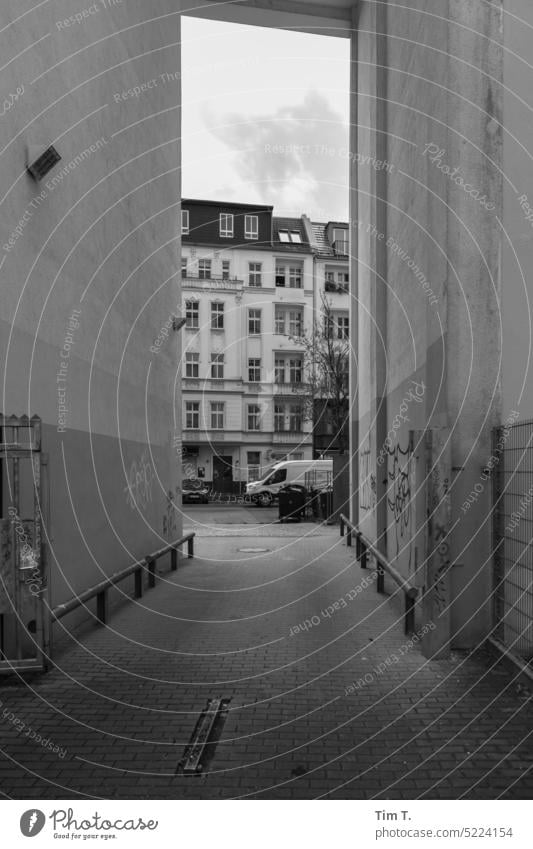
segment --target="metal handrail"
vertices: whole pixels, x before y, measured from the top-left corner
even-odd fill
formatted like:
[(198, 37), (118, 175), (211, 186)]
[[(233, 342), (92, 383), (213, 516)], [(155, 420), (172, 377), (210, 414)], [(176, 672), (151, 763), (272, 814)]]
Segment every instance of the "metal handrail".
[(356, 557), (362, 568), (366, 568), (368, 554), (372, 555), (376, 561), (377, 580), (376, 584), (377, 592), (385, 593), (384, 580), (384, 575), (386, 571), (403, 592), (405, 601), (405, 615), (404, 626), (406, 635), (415, 631), (415, 604), (420, 590), (411, 581), (404, 578), (400, 573), (375, 546), (371, 541), (366, 538), (362, 531), (343, 514), (340, 514), (340, 536), (344, 537), (345, 525), (347, 529), (347, 545), (351, 547), (353, 535), (356, 539)]
[(131, 575), (135, 575), (135, 585), (134, 598), (141, 598), (143, 594), (143, 570), (148, 570), (148, 586), (151, 588), (155, 586), (156, 580), (155, 566), (158, 559), (166, 554), (171, 552), (171, 571), (177, 571), (177, 560), (178, 548), (186, 542), (187, 546), (187, 558), (194, 558), (194, 532), (189, 532), (179, 539), (148, 555), (143, 559), (134, 563), (97, 584), (87, 590), (52, 609), (51, 614), (57, 621), (96, 596), (97, 602), (97, 619), (103, 624), (107, 623), (108, 615), (107, 591), (112, 587)]

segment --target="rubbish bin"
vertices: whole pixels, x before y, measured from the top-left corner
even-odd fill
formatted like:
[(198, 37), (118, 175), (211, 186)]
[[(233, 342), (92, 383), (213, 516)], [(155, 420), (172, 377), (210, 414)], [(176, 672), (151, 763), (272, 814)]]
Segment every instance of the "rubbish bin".
[(293, 519), (299, 522), (304, 517), (306, 502), (306, 487), (296, 484), (289, 484), (278, 492), (279, 515), (280, 522), (289, 519)]
[(323, 521), (329, 521), (333, 514), (333, 492), (330, 488), (320, 491), (320, 505), (322, 517)]
[(317, 490), (311, 490), (308, 503), (311, 509), (313, 518), (315, 520), (320, 520), (320, 492)]

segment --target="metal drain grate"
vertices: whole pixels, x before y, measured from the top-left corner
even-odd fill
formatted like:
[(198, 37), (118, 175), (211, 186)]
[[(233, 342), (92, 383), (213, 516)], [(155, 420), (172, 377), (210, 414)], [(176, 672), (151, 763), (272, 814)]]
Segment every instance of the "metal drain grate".
[(176, 770), (176, 774), (196, 775), (200, 774), (212, 759), (226, 719), (230, 699), (213, 698), (208, 700), (206, 706), (200, 715), (187, 746)]

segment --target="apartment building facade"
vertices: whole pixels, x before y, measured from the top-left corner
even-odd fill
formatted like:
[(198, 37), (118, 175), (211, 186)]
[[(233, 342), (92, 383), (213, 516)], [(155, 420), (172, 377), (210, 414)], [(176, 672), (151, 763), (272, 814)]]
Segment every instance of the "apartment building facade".
[(274, 218), (273, 207), (183, 199), (182, 206), (182, 288), (184, 324), (182, 357), (183, 415), (183, 464), (185, 477), (201, 477), (218, 492), (238, 491), (246, 482), (257, 477), (262, 470), (281, 459), (310, 459), (313, 453), (311, 420), (306, 416), (304, 398), (306, 394), (304, 348), (295, 338), (312, 329), (314, 302), (314, 256), (302, 218)]
[[(314, 265), (314, 284), (313, 288), (314, 310), (318, 327), (323, 327), (324, 333), (341, 342), (350, 341), (350, 296), (349, 259), (349, 232), (347, 223), (331, 221), (326, 223), (313, 222), (305, 215), (302, 217), (307, 237), (313, 251)], [(314, 401), (313, 454), (315, 458), (337, 455), (348, 448), (349, 435), (348, 410), (341, 431), (332, 410), (332, 402), (330, 398), (317, 396)]]

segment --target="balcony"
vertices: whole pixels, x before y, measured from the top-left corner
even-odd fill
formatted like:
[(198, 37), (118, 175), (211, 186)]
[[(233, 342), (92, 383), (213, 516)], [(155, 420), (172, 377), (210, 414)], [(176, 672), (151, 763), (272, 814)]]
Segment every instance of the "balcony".
[(305, 432), (302, 430), (297, 431), (287, 430), (282, 431), (275, 431), (273, 435), (273, 445), (283, 445), (297, 443), (295, 444), (310, 443), (312, 435), (310, 432)]
[(349, 283), (336, 283), (335, 281), (327, 280), (327, 278), (324, 282), (324, 288), (326, 292), (330, 293), (334, 293), (349, 294)]
[(204, 443), (208, 444), (215, 443), (238, 443), (242, 441), (242, 431), (231, 431), (220, 429), (215, 430), (193, 429), (185, 429), (183, 431), (183, 444), (200, 443)]
[(213, 378), (209, 377), (203, 378), (191, 378), (183, 377), (183, 389), (191, 391), (229, 391), (233, 392), (242, 390), (243, 385), (242, 380), (235, 378)]
[(182, 277), (182, 289), (199, 289), (205, 291), (225, 291), (232, 292), (241, 291), (245, 281), (236, 278), (226, 279), (221, 277), (201, 278), (187, 275), (189, 276)]
[(333, 249), (337, 257), (338, 256), (349, 256), (349, 241), (341, 240), (337, 240), (333, 242)]
[(309, 384), (302, 382), (289, 382), (287, 383), (275, 383), (273, 389), (274, 396), (290, 396), (306, 394), (310, 392)]

